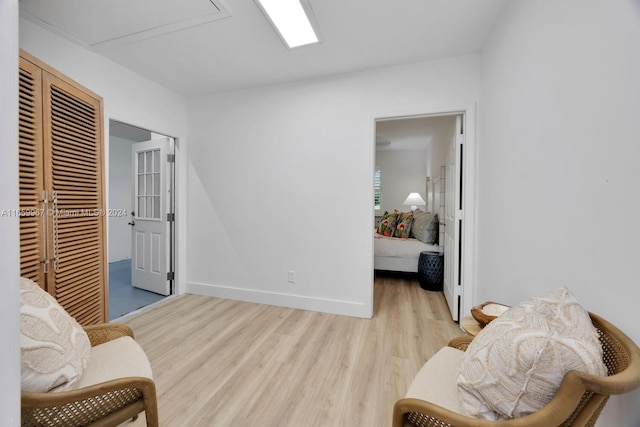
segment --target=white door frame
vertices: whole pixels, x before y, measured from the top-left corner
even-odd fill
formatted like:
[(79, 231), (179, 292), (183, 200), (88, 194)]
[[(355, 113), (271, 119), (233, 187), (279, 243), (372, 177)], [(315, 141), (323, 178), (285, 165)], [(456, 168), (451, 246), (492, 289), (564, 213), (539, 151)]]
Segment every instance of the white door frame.
[[(375, 171), (376, 122), (382, 120), (433, 116), (454, 115), (461, 114), (463, 118), (463, 125), (465, 136), (464, 147), (462, 159), (463, 164), (462, 181), (464, 191), (462, 203), (464, 215), (461, 231), (461, 251), (462, 257), (460, 277), (461, 291), (460, 312), (462, 318), (470, 312), (476, 296), (477, 242), (476, 218), (477, 214), (476, 188), (477, 170), (476, 139), (477, 130), (476, 103), (459, 108), (443, 108), (439, 109), (427, 108), (408, 111), (377, 113), (373, 115), (370, 120), (371, 127), (370, 162), (370, 192), (372, 201), (374, 196), (373, 179)], [(373, 262), (374, 258), (373, 237), (371, 235), (371, 281), (369, 305), (370, 309), (370, 317), (373, 317), (374, 299), (374, 283)], [(375, 226), (375, 219), (372, 213), (369, 220), (369, 229), (373, 230)]]

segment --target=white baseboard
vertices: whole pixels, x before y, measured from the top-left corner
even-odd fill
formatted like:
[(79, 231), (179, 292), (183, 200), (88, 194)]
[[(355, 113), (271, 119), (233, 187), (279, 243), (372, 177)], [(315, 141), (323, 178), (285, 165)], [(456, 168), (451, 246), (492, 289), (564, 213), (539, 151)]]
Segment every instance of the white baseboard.
[(255, 290), (192, 282), (186, 282), (186, 293), (255, 303), (322, 312), (347, 316), (363, 318), (371, 318), (371, 313), (363, 303), (326, 299), (315, 298), (304, 296)]

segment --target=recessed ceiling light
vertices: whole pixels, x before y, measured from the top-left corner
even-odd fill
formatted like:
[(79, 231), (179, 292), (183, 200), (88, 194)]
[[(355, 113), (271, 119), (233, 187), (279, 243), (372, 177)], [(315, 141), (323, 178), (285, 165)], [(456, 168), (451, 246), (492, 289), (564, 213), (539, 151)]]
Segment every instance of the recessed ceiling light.
[(255, 0), (268, 18), (288, 47), (293, 48), (318, 42), (319, 40), (311, 22), (311, 12), (309, 7), (307, 12), (299, 0)]

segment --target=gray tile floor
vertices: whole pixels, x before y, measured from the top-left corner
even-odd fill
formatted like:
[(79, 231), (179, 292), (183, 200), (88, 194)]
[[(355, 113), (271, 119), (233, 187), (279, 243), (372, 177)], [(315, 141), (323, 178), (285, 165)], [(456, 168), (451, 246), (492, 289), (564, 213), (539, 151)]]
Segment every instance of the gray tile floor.
[(109, 263), (109, 319), (112, 320), (150, 304), (159, 301), (165, 296), (133, 287), (131, 284), (131, 260), (125, 260)]

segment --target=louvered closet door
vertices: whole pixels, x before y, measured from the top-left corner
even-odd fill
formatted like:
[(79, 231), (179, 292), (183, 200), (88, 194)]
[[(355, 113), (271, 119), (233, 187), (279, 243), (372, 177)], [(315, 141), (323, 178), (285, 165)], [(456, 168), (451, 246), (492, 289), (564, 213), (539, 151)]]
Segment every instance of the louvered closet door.
[(31, 63), (20, 58), (19, 93), (19, 174), (20, 196), (20, 242), (21, 276), (26, 277), (34, 281), (44, 288), (45, 282), (43, 262), (46, 258), (45, 247), (44, 215), (43, 194), (44, 187), (43, 172), (42, 108), (42, 73), (40, 68)]
[(43, 73), (43, 110), (45, 185), (51, 199), (52, 214), (49, 218), (48, 233), (51, 237), (47, 243), (52, 260), (47, 277), (47, 289), (78, 322), (85, 325), (107, 321), (107, 290), (104, 192), (102, 167), (103, 163), (102, 138), (102, 110), (101, 99), (96, 99), (50, 73)]

